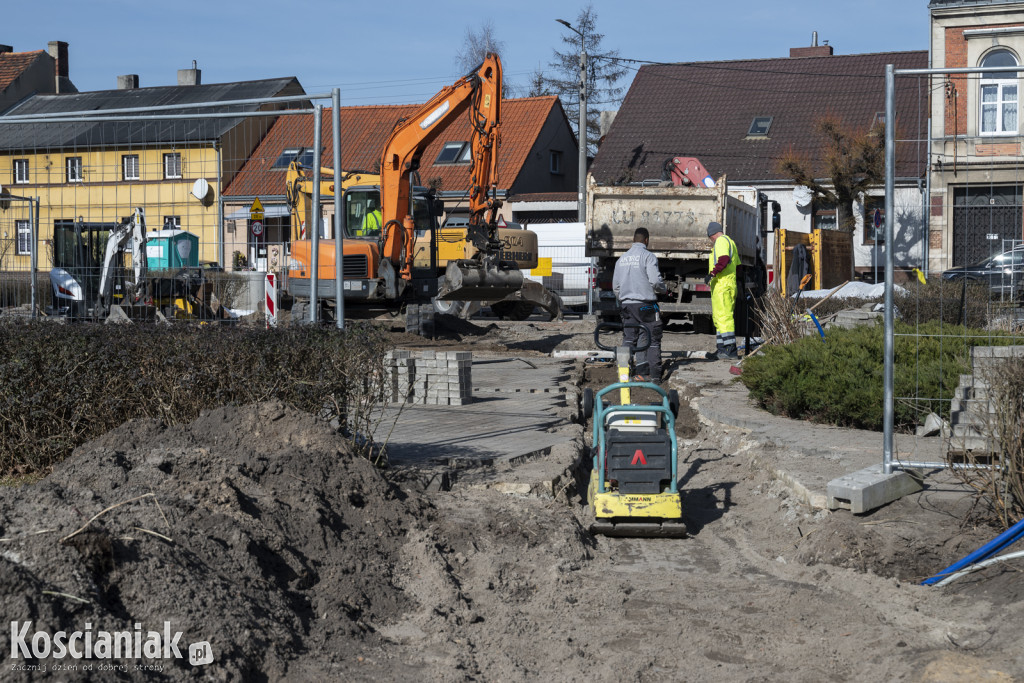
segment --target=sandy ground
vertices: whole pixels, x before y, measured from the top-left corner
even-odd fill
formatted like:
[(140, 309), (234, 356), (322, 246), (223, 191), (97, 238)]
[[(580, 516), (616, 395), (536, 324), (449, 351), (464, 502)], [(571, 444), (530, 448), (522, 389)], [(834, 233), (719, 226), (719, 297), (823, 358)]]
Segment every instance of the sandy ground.
[[(939, 590), (915, 584), (989, 539), (995, 532), (962, 523), (970, 501), (958, 496), (911, 496), (864, 517), (806, 509), (756, 464), (747, 433), (702, 422), (687, 402), (700, 390), (683, 386), (683, 411), (678, 422), (684, 507), (691, 537), (683, 539), (620, 539), (591, 536), (581, 496), (585, 473), (550, 498), (506, 495), (490, 485), (508, 473), (482, 469), (445, 491), (425, 491), (397, 473), (374, 468), (350, 454), (344, 441), (316, 419), (274, 404), (211, 411), (185, 429), (170, 430), (154, 422), (132, 422), (82, 448), (41, 483), (0, 491), (0, 611), (14, 620), (34, 620), (31, 632), (78, 628), (124, 630), (137, 621), (154, 630), (169, 618), (183, 634), (181, 644), (209, 640), (216, 660), (200, 669), (180, 660), (162, 661), (163, 672), (105, 672), (104, 679), (134, 679), (445, 681), (823, 681), (1024, 681), (1024, 652), (1017, 637), (1024, 623), (1020, 575), (1008, 566)], [(433, 342), (395, 332), (399, 345), (467, 347), (522, 356), (593, 347), (590, 324), (569, 320), (565, 324), (462, 322)], [(18, 671), (19, 664), (53, 665), (54, 660), (6, 660), (5, 680), (96, 679), (90, 671)], [(714, 338), (670, 328), (667, 351), (710, 349)], [(596, 387), (610, 380), (609, 370), (579, 365), (579, 382)], [(576, 444), (551, 455), (569, 462), (585, 453), (584, 428)], [(138, 499), (105, 513), (75, 536), (68, 537), (106, 507)], [(10, 631), (0, 631), (0, 650), (10, 653)]]

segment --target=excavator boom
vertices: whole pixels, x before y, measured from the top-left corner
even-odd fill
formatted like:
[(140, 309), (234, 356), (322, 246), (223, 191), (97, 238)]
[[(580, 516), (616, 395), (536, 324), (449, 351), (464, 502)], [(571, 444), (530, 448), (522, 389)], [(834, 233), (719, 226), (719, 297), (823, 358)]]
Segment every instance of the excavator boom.
[(394, 130), (386, 141), (381, 160), (381, 208), (385, 234), (382, 257), (389, 259), (402, 279), (411, 279), (415, 234), (411, 213), (410, 175), (418, 169), (423, 151), (455, 117), (468, 113), (471, 123), (471, 182), (469, 190), (469, 220), (467, 239), (477, 251), (476, 258), (450, 261), (438, 297), (447, 300), (500, 300), (523, 286), (523, 275), (515, 265), (498, 261), (501, 243), (497, 238), (496, 213), (501, 204), (497, 197), (497, 152), (499, 143), (502, 78), (502, 66), (497, 54), (489, 54), (477, 69), (437, 94)]

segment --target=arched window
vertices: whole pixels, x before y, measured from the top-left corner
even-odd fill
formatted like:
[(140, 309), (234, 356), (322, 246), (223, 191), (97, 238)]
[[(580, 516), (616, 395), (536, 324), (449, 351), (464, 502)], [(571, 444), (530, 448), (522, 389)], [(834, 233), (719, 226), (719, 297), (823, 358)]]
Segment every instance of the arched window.
[[(1017, 72), (1005, 72), (982, 72), (980, 83), (980, 131), (982, 135), (1016, 134), (1018, 130), (1018, 87)], [(995, 50), (986, 55), (982, 61), (981, 67), (994, 67), (1017, 66), (1018, 62), (1012, 53), (1006, 50)]]

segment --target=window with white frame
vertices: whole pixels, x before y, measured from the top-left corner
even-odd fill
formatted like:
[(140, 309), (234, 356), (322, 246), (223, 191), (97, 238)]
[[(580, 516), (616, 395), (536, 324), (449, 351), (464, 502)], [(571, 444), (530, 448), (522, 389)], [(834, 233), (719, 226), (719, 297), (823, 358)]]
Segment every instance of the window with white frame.
[(140, 180), (139, 167), (139, 155), (135, 154), (122, 155), (123, 180)]
[(181, 153), (168, 153), (163, 155), (164, 161), (164, 177), (169, 179), (182, 177), (182, 172)]
[(13, 162), (13, 182), (16, 184), (24, 184), (29, 182), (29, 159), (15, 159)]
[(164, 217), (163, 226), (164, 230), (181, 230), (181, 215), (169, 215)]
[(31, 225), (29, 220), (15, 220), (16, 234), (16, 253), (19, 255), (27, 255), (31, 253)]
[(66, 157), (66, 182), (83, 182), (82, 157), (78, 156), (73, 157)]
[[(983, 72), (980, 81), (980, 134), (985, 135), (997, 135), (1016, 134), (1018, 130), (1018, 114), (1019, 104), (1017, 72)], [(1014, 55), (1006, 50), (995, 50), (986, 55), (981, 62), (981, 67), (996, 67), (1017, 66), (1018, 62)]]

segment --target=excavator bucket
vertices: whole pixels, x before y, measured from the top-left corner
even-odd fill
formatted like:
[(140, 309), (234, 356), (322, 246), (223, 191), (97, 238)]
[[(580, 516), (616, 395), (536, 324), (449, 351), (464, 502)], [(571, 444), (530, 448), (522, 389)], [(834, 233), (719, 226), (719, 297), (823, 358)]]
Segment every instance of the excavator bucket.
[(454, 260), (448, 262), (444, 279), (438, 291), (437, 298), (443, 301), (491, 301), (500, 300), (523, 288), (524, 276), (520, 270), (502, 263), (497, 265), (479, 260)]

